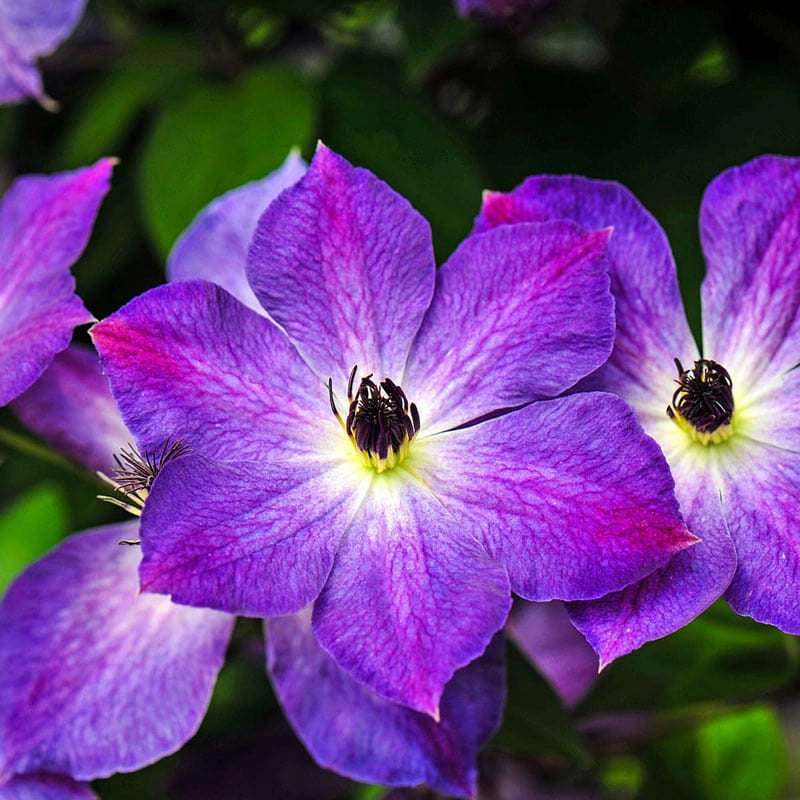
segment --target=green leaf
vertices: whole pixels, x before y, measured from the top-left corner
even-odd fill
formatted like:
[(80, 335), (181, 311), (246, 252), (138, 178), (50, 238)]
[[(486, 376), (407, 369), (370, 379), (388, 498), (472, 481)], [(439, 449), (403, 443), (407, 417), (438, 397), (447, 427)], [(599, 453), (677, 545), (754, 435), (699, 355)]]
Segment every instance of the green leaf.
[(398, 78), (396, 64), (376, 59), (360, 59), (343, 66), (331, 76), (325, 87), (324, 106), (324, 141), (357, 165), (369, 168), (405, 197), (430, 221), (441, 261), (466, 236), (479, 209), (484, 182), (475, 166), (475, 160), (460, 137), (422, 97), (407, 91)]
[(13, 579), (29, 564), (45, 553), (68, 533), (68, 516), (64, 495), (55, 484), (42, 483), (0, 512), (0, 547), (2, 554), (0, 561), (0, 595), (4, 592)]
[(572, 721), (550, 686), (513, 644), (509, 642), (506, 647), (507, 679), (507, 697), (502, 725), (489, 746), (495, 749), (529, 754), (555, 756), (577, 765), (587, 766), (591, 759), (574, 728)]
[(629, 709), (673, 709), (693, 703), (751, 697), (787, 685), (797, 673), (797, 641), (774, 628), (761, 625), (733, 613), (724, 602), (720, 602), (687, 627), (664, 639), (654, 642), (612, 664), (604, 671), (598, 684), (579, 710), (583, 713)]
[(284, 68), (271, 66), (253, 70), (232, 83), (201, 83), (196, 85), (176, 104), (164, 109), (148, 138), (141, 161), (139, 179), (145, 222), (152, 240), (161, 256), (165, 256), (177, 237), (205, 205), (219, 195), (246, 182), (263, 177), (281, 164), (292, 147), (308, 145), (314, 133), (317, 106), (315, 89), (302, 77)]
[(700, 778), (708, 800), (771, 800), (779, 797), (785, 774), (785, 747), (781, 729), (775, 712), (766, 705), (758, 705), (713, 719), (700, 727), (696, 734)]
[(187, 42), (171, 37), (141, 37), (131, 52), (110, 70), (88, 95), (84, 103), (70, 112), (70, 120), (59, 146), (54, 148), (56, 159), (54, 169), (75, 168), (91, 162), (103, 156), (115, 154), (144, 108), (183, 84), (202, 66), (201, 53)]

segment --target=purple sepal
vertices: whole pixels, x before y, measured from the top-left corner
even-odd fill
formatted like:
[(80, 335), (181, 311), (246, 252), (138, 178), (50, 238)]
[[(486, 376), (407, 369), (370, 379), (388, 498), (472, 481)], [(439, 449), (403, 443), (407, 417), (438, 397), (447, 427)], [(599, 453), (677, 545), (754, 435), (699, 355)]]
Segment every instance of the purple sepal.
[(18, 775), (13, 777), (6, 783), (0, 785), (0, 800), (97, 800), (97, 797), (88, 785), (74, 781), (66, 776), (43, 773), (36, 773), (28, 775)]
[(233, 625), (233, 618), (218, 612), (177, 606), (164, 597), (139, 593), (137, 569), (140, 558), (138, 548), (118, 545), (118, 540), (137, 538), (137, 524), (126, 522), (72, 536), (28, 569), (11, 585), (0, 607), (0, 782), (15, 773), (53, 772), (84, 781), (137, 769), (175, 751), (195, 733), (206, 711)]
[(607, 360), (614, 341), (614, 318), (605, 253), (610, 231), (588, 232), (565, 220), (551, 223), (508, 226), (466, 239), (437, 273), (435, 295), (414, 342), (403, 382), (404, 390), (420, 410), (423, 435), (465, 424), (493, 412), (560, 394)]
[(595, 601), (570, 603), (568, 609), (571, 620), (587, 639), (600, 657), (601, 667), (649, 642), (670, 634), (687, 624), (719, 598), (729, 585), (736, 568), (736, 552), (724, 520), (718, 489), (711, 474), (703, 475), (691, 458), (673, 458), (672, 470), (676, 481), (676, 493), (689, 529), (697, 532), (702, 538), (698, 544), (677, 554), (665, 565), (634, 585)]
[(272, 464), (268, 471), (256, 463), (215, 463), (192, 453), (166, 465), (156, 479), (142, 516), (141, 532), (143, 557), (140, 573), (142, 590), (170, 594), (175, 602), (215, 608), (246, 616), (263, 617), (296, 612), (317, 597), (331, 569), (339, 539), (353, 517), (359, 494), (348, 480), (348, 471), (310, 461)]
[(113, 160), (104, 159), (92, 167), (52, 176), (27, 176), (16, 180), (3, 199), (0, 209), (0, 406), (5, 405), (30, 386), (44, 371), (55, 355), (68, 346), (75, 326), (89, 322), (92, 318), (74, 292), (75, 282), (69, 270), (86, 245), (101, 201), (108, 189)]
[(549, 682), (566, 706), (574, 706), (588, 693), (596, 681), (598, 673), (598, 657), (584, 637), (571, 624), (563, 603), (556, 601), (545, 603), (532, 603), (517, 601), (506, 628), (509, 636)]
[(454, 672), (482, 654), (494, 634), (504, 625), (512, 601), (506, 571), (470, 533), (469, 525), (460, 516), (450, 514), (446, 505), (403, 470), (382, 483), (379, 475), (340, 543), (331, 573), (313, 609), (313, 627), (321, 644), (349, 674), (389, 700), (403, 704), (437, 718), (442, 691)]
[(476, 754), (499, 725), (504, 699), (504, 668), (502, 635), (496, 635), (483, 656), (455, 674), (447, 686), (441, 701), (441, 720), (435, 723), (428, 715), (388, 702), (346, 674), (316, 642), (307, 611), (267, 623), (267, 663), (275, 690), (289, 720), (318, 764), (361, 781), (397, 786), (425, 783), (439, 791), (465, 798), (475, 796), (477, 775), (475, 766)]
[(270, 316), (283, 327), (313, 370), (324, 380), (332, 377), (336, 386), (345, 385), (352, 366), (358, 364), (364, 374), (371, 372), (400, 381), (410, 346), (433, 294), (435, 265), (429, 224), (407, 201), (366, 169), (356, 168), (320, 143), (304, 178), (280, 195), (269, 207), (259, 221), (248, 258), (247, 275), (254, 292)]
[(49, 54), (69, 35), (82, 16), (87, 0), (0, 0), (0, 103), (18, 102), (28, 97), (34, 97), (46, 107), (53, 108), (53, 102), (43, 93), (40, 74), (36, 68), (36, 58)]
[(283, 190), (297, 182), (306, 172), (306, 164), (297, 152), (291, 152), (281, 167), (263, 179), (246, 184), (217, 198), (199, 213), (189, 227), (176, 242), (167, 260), (167, 272), (170, 282), (196, 279), (203, 279), (221, 286), (247, 306), (261, 314), (265, 312), (249, 285), (245, 271), (248, 249), (260, 215)]
[(37, 382), (13, 402), (13, 409), (25, 425), (58, 451), (76, 460), (92, 472), (99, 470), (109, 473), (114, 467), (113, 454), (134, 439), (121, 420), (106, 379), (102, 373), (97, 355), (94, 351), (81, 345), (74, 344), (58, 355)]
[(487, 192), (475, 228), (478, 232), (522, 222), (568, 219), (590, 230), (613, 227), (607, 250), (607, 260), (615, 304), (616, 334), (613, 351), (607, 362), (583, 383), (583, 387), (618, 393), (634, 407), (646, 429), (649, 418), (663, 419), (665, 406), (674, 388), (675, 370), (673, 360), (677, 355), (689, 364), (697, 355), (697, 349), (686, 321), (673, 258), (666, 236), (658, 223), (629, 190), (617, 183), (570, 176), (538, 176), (529, 178), (509, 194)]

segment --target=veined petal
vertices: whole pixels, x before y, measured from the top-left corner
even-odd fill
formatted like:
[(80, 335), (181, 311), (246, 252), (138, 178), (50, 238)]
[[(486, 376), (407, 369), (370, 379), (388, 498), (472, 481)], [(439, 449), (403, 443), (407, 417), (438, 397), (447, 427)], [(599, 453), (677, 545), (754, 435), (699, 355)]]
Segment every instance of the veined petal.
[(244, 461), (279, 460), (295, 455), (305, 457), (325, 452), (328, 441), (339, 443), (344, 437), (330, 409), (327, 388), (307, 367), (283, 333), (270, 321), (252, 312), (221, 288), (203, 281), (192, 281), (158, 287), (137, 298), (94, 327), (91, 332), (122, 415), (142, 451), (158, 451), (167, 439), (180, 439), (193, 451), (219, 460)]
[(567, 604), (570, 618), (599, 655), (603, 666), (651, 641), (667, 635), (688, 624), (721, 596), (729, 586), (736, 568), (736, 553), (723, 517), (718, 483), (713, 465), (717, 454), (712, 447), (706, 450), (697, 446), (669, 458), (682, 512), (689, 528), (702, 538), (698, 544), (678, 553), (665, 565), (637, 583), (597, 600)]
[(327, 465), (313, 460), (265, 465), (244, 463), (224, 464), (211, 462), (198, 455), (189, 455), (165, 465), (155, 482), (142, 515), (141, 533), (143, 557), (140, 573), (142, 590), (170, 594), (175, 602), (216, 608), (245, 616), (273, 616), (299, 611), (317, 596), (330, 571), (336, 547), (368, 485), (369, 474), (350, 463)]
[(708, 268), (702, 288), (703, 310), (704, 355), (724, 365), (731, 375), (737, 400), (746, 396), (753, 387), (794, 367), (800, 360), (800, 219), (800, 159), (765, 156), (723, 173), (710, 184), (704, 196), (700, 216), (700, 233)]
[(500, 723), (505, 683), (502, 637), (498, 634), (481, 657), (454, 675), (442, 698), (440, 722), (436, 722), (427, 715), (386, 701), (345, 673), (319, 645), (312, 631), (310, 614), (304, 612), (267, 623), (267, 664), (275, 690), (289, 721), (316, 761), (322, 766), (361, 781), (394, 786), (414, 785), (423, 782), (448, 795), (473, 798), (476, 788), (476, 754)]
[(68, 346), (74, 327), (93, 319), (74, 292), (75, 282), (69, 270), (86, 245), (101, 201), (108, 188), (113, 161), (106, 159), (89, 168), (51, 176), (27, 176), (17, 180), (4, 197), (0, 209), (0, 405), (5, 405), (30, 386), (41, 374), (56, 354)]
[(83, 781), (139, 768), (177, 750), (195, 732), (204, 716), (231, 631), (234, 618), (215, 612), (178, 606), (163, 597), (139, 594), (137, 571), (139, 550), (116, 544), (121, 538), (136, 538), (137, 525), (130, 523), (105, 527), (71, 537), (25, 571), (11, 586), (0, 605), (0, 757), (0, 779), (14, 773), (55, 772)]
[(172, 249), (167, 262), (167, 273), (171, 282), (203, 279), (221, 286), (254, 311), (264, 315), (264, 310), (249, 285), (245, 271), (248, 249), (260, 215), (283, 190), (297, 182), (306, 172), (306, 163), (294, 150), (280, 168), (261, 180), (252, 182), (231, 191), (216, 199), (200, 212)]
[(248, 280), (264, 308), (287, 332), (314, 371), (325, 381), (331, 376), (338, 387), (345, 384), (352, 366), (400, 382), (411, 342), (430, 302), (434, 285), (435, 264), (429, 225), (409, 203), (366, 169), (356, 168), (321, 144), (304, 178), (272, 203), (258, 223), (247, 265)]
[(538, 402), (504, 416), (416, 442), (412, 464), (416, 472), (449, 511), (461, 519), (460, 527), (483, 539), (490, 553), (508, 569), (512, 591), (534, 601), (594, 599), (632, 584), (665, 563), (672, 555), (697, 541), (684, 527), (673, 491), (674, 484), (663, 455), (654, 441), (643, 433), (628, 405), (617, 396), (601, 393), (584, 393), (548, 401)]
[(113, 454), (133, 439), (123, 422), (101, 370), (97, 354), (85, 346), (73, 344), (68, 349), (57, 355), (50, 366), (34, 385), (13, 402), (13, 409), (25, 425), (61, 453), (76, 460), (93, 472), (99, 470), (107, 472), (114, 468)]
[(674, 357), (690, 364), (699, 356), (684, 313), (673, 256), (663, 229), (630, 191), (618, 183), (571, 176), (540, 176), (529, 178), (510, 194), (486, 193), (481, 213), (475, 222), (477, 231), (518, 222), (570, 219), (588, 230), (614, 226), (606, 253), (615, 303), (616, 335), (613, 351), (608, 361), (583, 384), (586, 388), (606, 390), (622, 395), (635, 409), (646, 428), (649, 417), (662, 417), (675, 387)]
[(587, 232), (568, 222), (509, 226), (466, 239), (438, 272), (435, 296), (412, 348), (403, 388), (419, 408), (425, 434), (445, 430), (498, 410), (557, 395), (601, 364), (611, 351), (614, 330), (613, 305), (604, 257), (609, 231)]
[(725, 518), (737, 551), (739, 564), (726, 598), (734, 610), (762, 622), (773, 625), (790, 634), (800, 634), (800, 539), (797, 534), (797, 499), (800, 494), (800, 454), (757, 442), (734, 437), (719, 463), (722, 485), (722, 504)]
[(12, 102), (31, 95), (42, 100), (41, 80), (35, 66), (36, 58), (50, 53), (68, 36), (82, 16), (86, 0), (27, 0), (21, 3), (14, 0), (0, 0), (0, 102)]
[(11, 778), (9, 782), (0, 785), (0, 800), (97, 800), (97, 796), (93, 793), (88, 785), (76, 782), (65, 776), (38, 773), (29, 775), (18, 775)]
[(508, 622), (507, 633), (537, 669), (541, 672), (557, 693), (566, 706), (574, 706), (586, 695), (596, 681), (598, 673), (598, 658), (592, 648), (571, 623), (563, 603), (556, 601), (545, 603), (532, 603), (517, 601)]
[(331, 574), (313, 609), (313, 626), (320, 643), (350, 675), (385, 698), (438, 718), (443, 688), (457, 670), (482, 654), (494, 634), (503, 626), (512, 600), (505, 571), (463, 527), (463, 521), (448, 514), (440, 502), (403, 470), (396, 469), (375, 478), (366, 499), (341, 542)]

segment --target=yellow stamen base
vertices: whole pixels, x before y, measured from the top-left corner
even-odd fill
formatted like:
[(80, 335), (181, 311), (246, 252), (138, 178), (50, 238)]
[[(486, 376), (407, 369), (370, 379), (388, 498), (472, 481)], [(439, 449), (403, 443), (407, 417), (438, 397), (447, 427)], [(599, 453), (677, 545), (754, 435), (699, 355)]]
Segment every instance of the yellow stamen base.
[(351, 436), (350, 438), (356, 453), (364, 466), (373, 469), (380, 474), (397, 466), (403, 462), (407, 457), (410, 451), (410, 440), (406, 437), (397, 451), (390, 448), (385, 458), (381, 459), (377, 453), (373, 453), (360, 450), (355, 441), (355, 438)]
[(698, 430), (684, 417), (680, 413), (674, 412), (671, 417), (677, 426), (682, 430), (689, 435), (692, 440), (704, 446), (719, 444), (728, 440), (734, 434), (733, 416), (729, 423), (721, 426), (712, 432), (702, 432)]

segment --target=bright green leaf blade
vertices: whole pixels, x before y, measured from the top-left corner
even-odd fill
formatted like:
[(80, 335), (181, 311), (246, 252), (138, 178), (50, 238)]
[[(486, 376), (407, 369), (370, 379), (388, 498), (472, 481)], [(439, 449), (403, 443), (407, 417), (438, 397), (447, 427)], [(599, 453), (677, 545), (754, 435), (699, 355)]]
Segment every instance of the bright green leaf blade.
[(765, 705), (759, 705), (716, 718), (702, 725), (697, 732), (699, 772), (708, 800), (772, 800), (779, 797), (785, 774), (785, 746), (779, 722), (773, 710)]
[(70, 120), (59, 147), (55, 148), (56, 159), (54, 168), (60, 169), (80, 167), (106, 155), (114, 155), (144, 108), (189, 80), (191, 75), (199, 70), (202, 64), (201, 53), (185, 41), (166, 37), (139, 38), (134, 50), (115, 66), (89, 94), (82, 106), (70, 111)]
[(0, 512), (0, 550), (2, 554), (0, 561), (0, 594), (2, 594), (13, 579), (29, 564), (45, 553), (68, 533), (68, 514), (64, 496), (55, 484), (43, 483), (31, 490), (21, 498)]
[(219, 195), (246, 182), (263, 177), (279, 166), (293, 147), (308, 145), (314, 133), (317, 109), (316, 94), (312, 85), (300, 76), (286, 69), (272, 66), (260, 68), (243, 75), (234, 83), (198, 84), (177, 103), (164, 109), (147, 141), (141, 162), (140, 187), (146, 227), (160, 255), (165, 256), (178, 236), (206, 204)]

